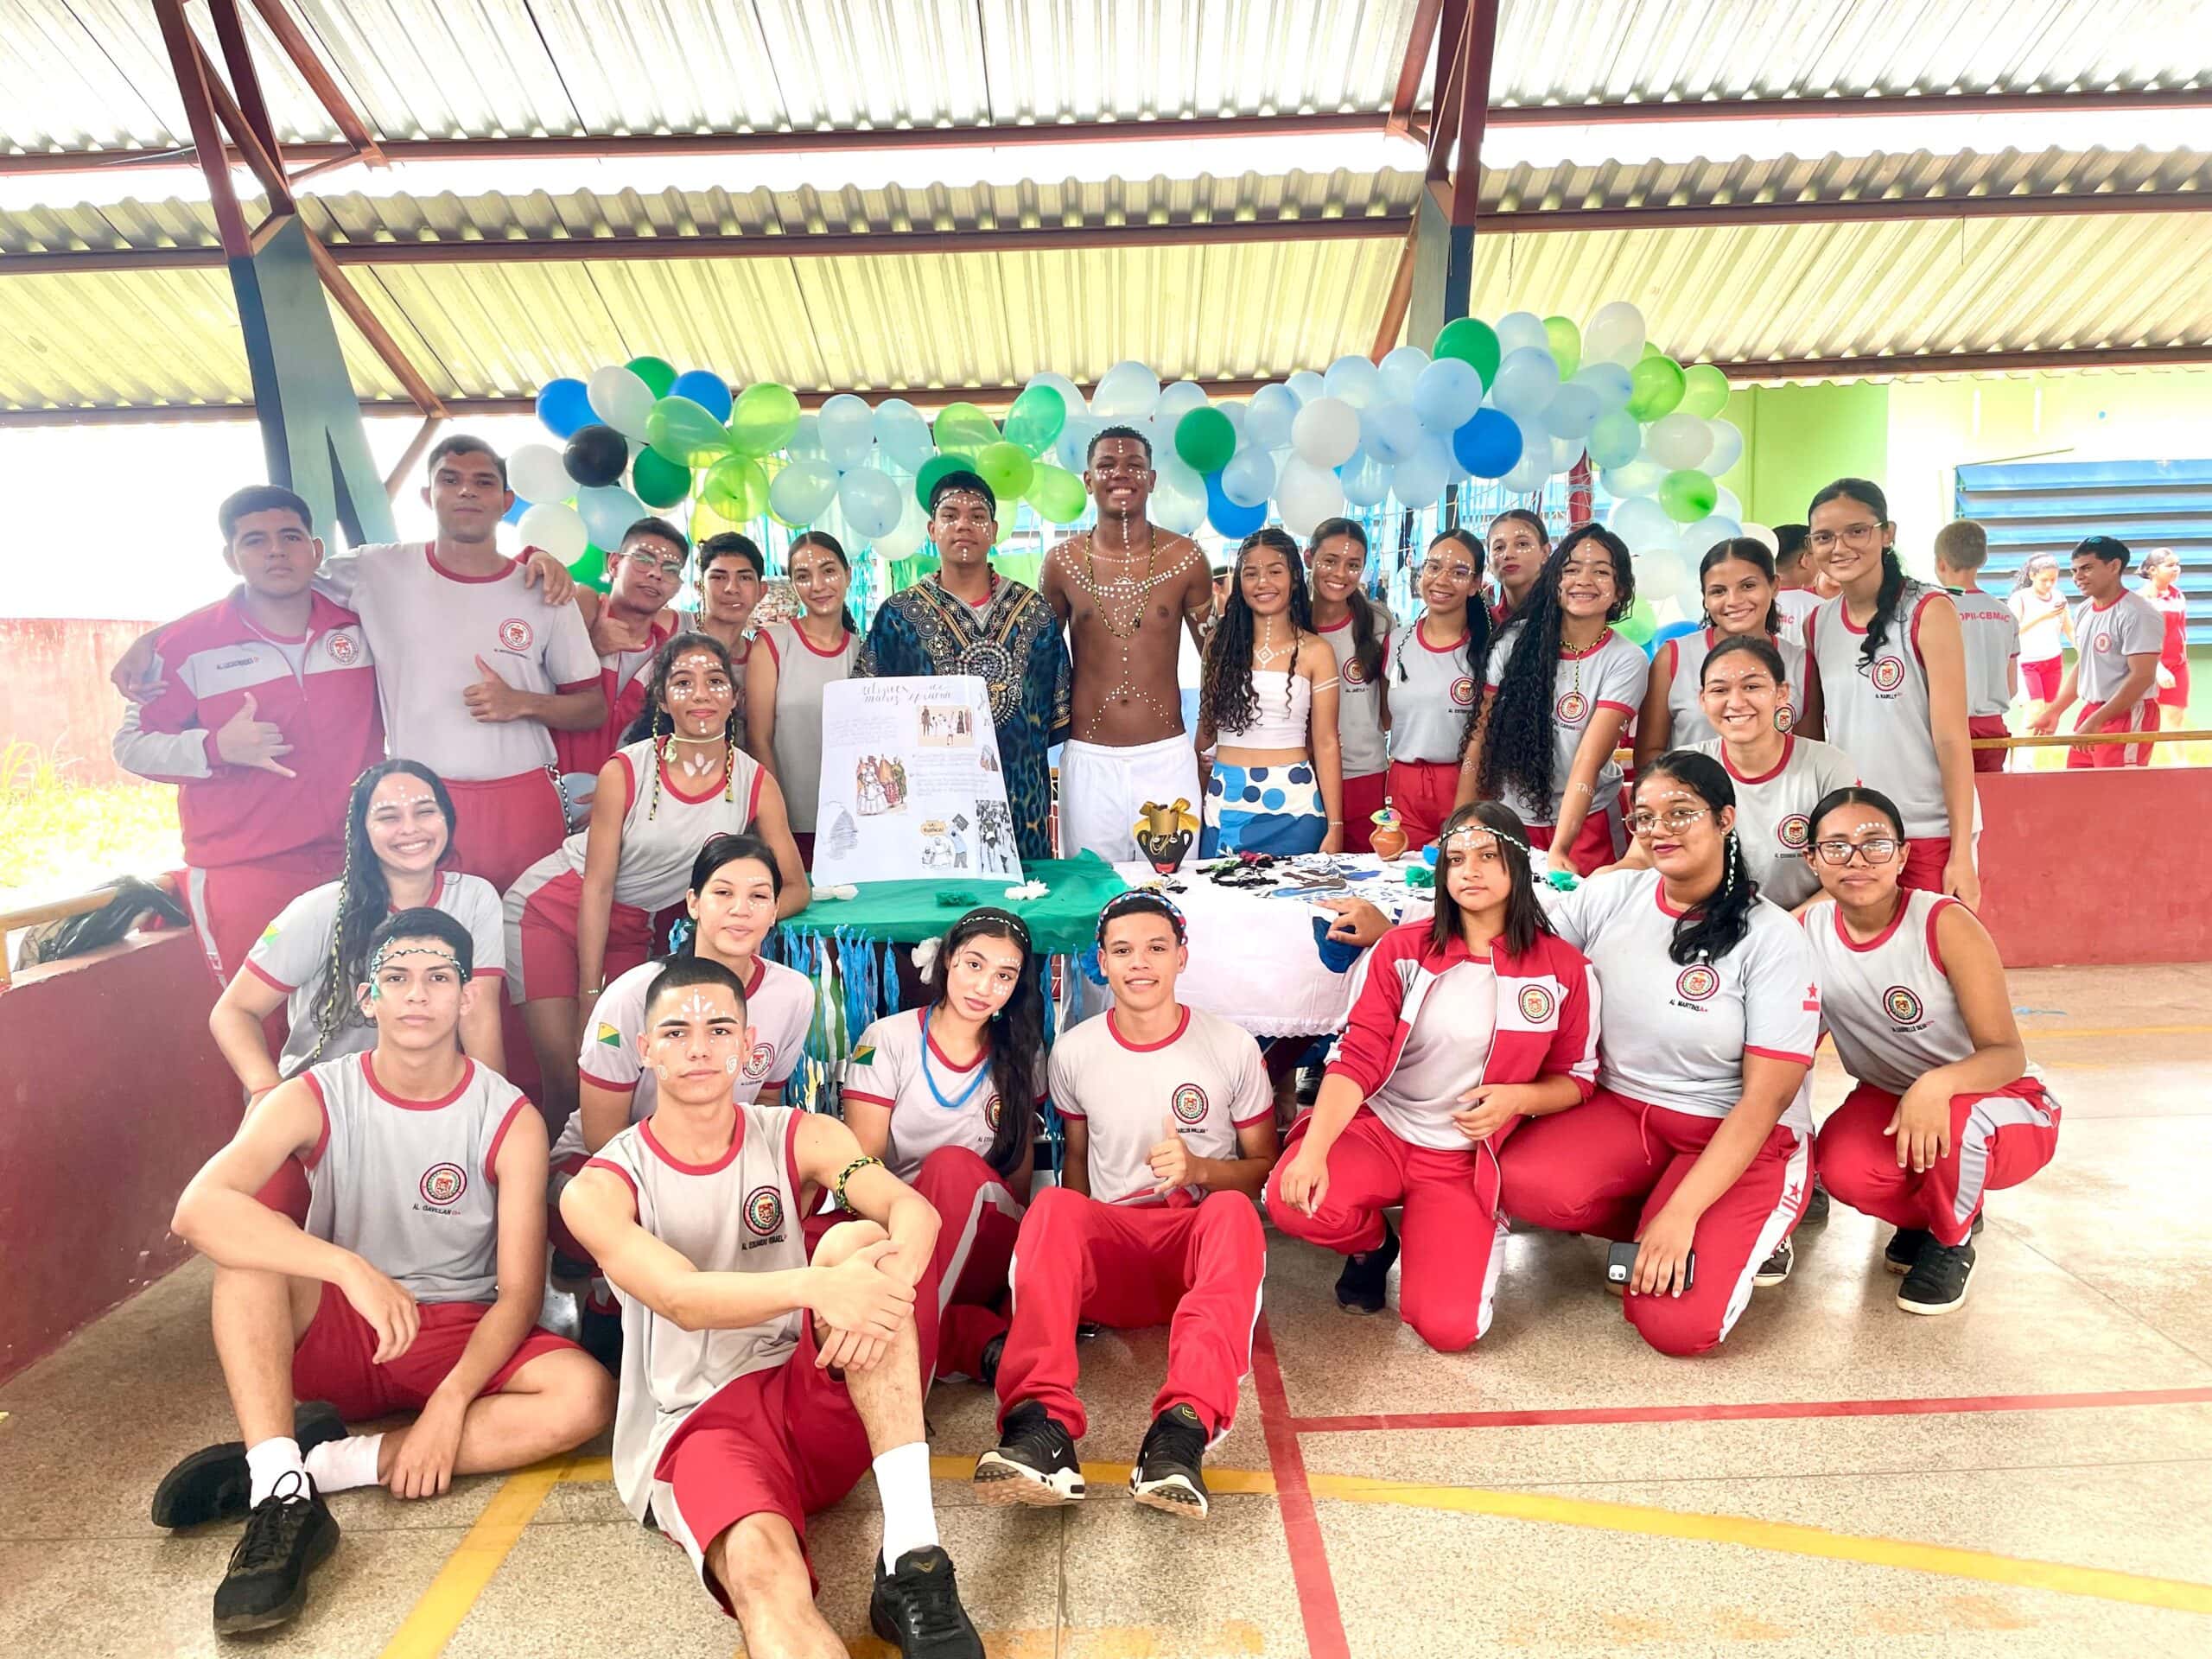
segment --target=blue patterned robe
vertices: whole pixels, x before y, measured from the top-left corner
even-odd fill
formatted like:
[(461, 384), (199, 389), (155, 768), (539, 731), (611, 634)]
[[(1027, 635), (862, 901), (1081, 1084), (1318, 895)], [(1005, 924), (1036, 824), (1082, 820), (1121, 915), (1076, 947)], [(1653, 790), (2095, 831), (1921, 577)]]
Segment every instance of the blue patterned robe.
[(974, 675), (987, 683), (1019, 855), (1023, 861), (1052, 859), (1049, 747), (1065, 738), (1071, 723), (1071, 667), (1059, 620), (1035, 589), (1001, 577), (994, 601), (980, 619), (970, 607), (944, 591), (933, 575), (887, 598), (873, 621), (853, 672), (855, 677)]

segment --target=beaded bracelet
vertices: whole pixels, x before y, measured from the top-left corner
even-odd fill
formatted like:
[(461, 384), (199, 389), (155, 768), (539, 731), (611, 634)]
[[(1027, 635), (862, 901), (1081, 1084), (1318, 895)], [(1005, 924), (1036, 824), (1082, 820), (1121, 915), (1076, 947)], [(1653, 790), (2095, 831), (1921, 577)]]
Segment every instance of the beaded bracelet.
[(853, 1211), (853, 1207), (847, 1196), (847, 1185), (851, 1176), (869, 1166), (883, 1167), (883, 1160), (869, 1155), (864, 1155), (851, 1161), (840, 1173), (834, 1184), (835, 1195), (839, 1207), (849, 1213)]

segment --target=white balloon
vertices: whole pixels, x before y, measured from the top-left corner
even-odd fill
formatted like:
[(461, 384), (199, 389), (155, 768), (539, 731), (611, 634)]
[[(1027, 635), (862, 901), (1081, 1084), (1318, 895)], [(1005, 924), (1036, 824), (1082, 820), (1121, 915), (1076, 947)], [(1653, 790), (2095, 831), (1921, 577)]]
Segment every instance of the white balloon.
[(1221, 486), (1224, 495), (1236, 505), (1249, 509), (1264, 505), (1275, 490), (1276, 467), (1270, 452), (1256, 445), (1249, 445), (1236, 452), (1222, 473)]
[(1381, 399), (1378, 367), (1365, 356), (1348, 354), (1335, 360), (1325, 374), (1325, 394), (1346, 403), (1357, 411), (1365, 410)]
[(1644, 316), (1636, 306), (1625, 301), (1615, 301), (1600, 307), (1583, 330), (1583, 354), (1586, 364), (1609, 361), (1630, 369), (1639, 360), (1648, 335)]
[(1780, 550), (1778, 535), (1772, 528), (1764, 524), (1747, 520), (1741, 523), (1744, 535), (1764, 545), (1770, 554), (1778, 555)]
[(1044, 371), (1032, 376), (1026, 386), (1047, 385), (1059, 392), (1070, 417), (1090, 412), (1088, 404), (1079, 387), (1066, 376), (1052, 371)]
[(1391, 490), (1404, 506), (1417, 510), (1434, 505), (1446, 485), (1446, 467), (1445, 458), (1433, 445), (1425, 444), (1395, 467), (1391, 480)]
[(1245, 439), (1250, 445), (1271, 451), (1289, 445), (1291, 430), (1300, 406), (1297, 396), (1282, 385), (1268, 385), (1259, 389), (1252, 397), (1246, 414)]
[(1358, 445), (1360, 430), (1357, 414), (1349, 404), (1332, 397), (1320, 397), (1301, 407), (1292, 426), (1292, 444), (1300, 457), (1318, 468), (1332, 468), (1350, 459)]
[(1081, 476), (1088, 468), (1088, 450), (1091, 439), (1110, 422), (1095, 414), (1079, 416), (1071, 415), (1055, 442), (1054, 459), (1063, 468)]
[(1624, 410), (1632, 396), (1632, 379), (1627, 368), (1617, 363), (1603, 361), (1595, 363), (1586, 362), (1572, 378), (1571, 384), (1586, 388), (1597, 395), (1601, 410), (1607, 413)]
[[(822, 440), (818, 411), (809, 410), (802, 412), (793, 435), (785, 448), (785, 454), (791, 460), (822, 460), (826, 458)], [(924, 436), (928, 437), (926, 423), (924, 429)], [(931, 444), (929, 453), (935, 453)]]
[(517, 448), (508, 457), (509, 485), (518, 498), (530, 504), (566, 501), (576, 493), (576, 485), (568, 474), (562, 452), (547, 444), (530, 443)]
[(1619, 500), (1610, 515), (1610, 528), (1639, 556), (1647, 549), (1660, 548), (1671, 549), (1677, 537), (1677, 526), (1656, 501), (1645, 496), (1631, 496)]
[(1712, 435), (1705, 420), (1678, 410), (1652, 423), (1644, 431), (1644, 449), (1654, 460), (1671, 469), (1688, 469), (1700, 467), (1712, 450)]
[(1276, 494), (1279, 515), (1286, 529), (1300, 539), (1309, 537), (1322, 520), (1339, 513), (1345, 501), (1341, 481), (1332, 468), (1316, 466), (1294, 455), (1281, 468)]
[(1584, 446), (1580, 441), (1553, 436), (1548, 442), (1550, 469), (1554, 475), (1570, 472), (1584, 454)]
[(621, 366), (607, 366), (594, 372), (588, 383), (588, 397), (593, 410), (603, 423), (632, 439), (643, 441), (655, 398), (650, 387), (636, 372)]
[(877, 406), (874, 412), (874, 432), (876, 442), (893, 465), (907, 473), (916, 473), (936, 452), (930, 425), (918, 409), (903, 398), (890, 397)]
[(1716, 485), (1716, 501), (1713, 512), (1715, 516), (1738, 521), (1740, 524), (1745, 518), (1740, 499), (1734, 493), (1725, 486)]
[(829, 461), (798, 461), (782, 468), (770, 482), (768, 495), (771, 512), (787, 524), (810, 525), (838, 496), (838, 479)]
[(1512, 493), (1532, 494), (1541, 491), (1551, 475), (1549, 454), (1547, 448), (1524, 454), (1522, 460), (1501, 480), (1502, 487)]
[(1185, 379), (1176, 382), (1161, 391), (1154, 412), (1154, 418), (1166, 417), (1171, 425), (1184, 414), (1207, 404), (1209, 398), (1205, 388), (1196, 382)]
[(1734, 518), (1716, 513), (1692, 524), (1682, 533), (1679, 542), (1685, 547), (1694, 546), (1699, 558), (1717, 543), (1738, 538), (1743, 535), (1743, 525)]
[(558, 502), (535, 502), (522, 515), (517, 524), (523, 546), (543, 550), (567, 566), (584, 556), (591, 539), (581, 515), (573, 508)]
[(1312, 370), (1300, 370), (1290, 375), (1285, 383), (1287, 388), (1299, 401), (1301, 406), (1325, 395), (1325, 381), (1322, 375)]
[(1240, 401), (1226, 401), (1215, 404), (1214, 407), (1229, 420), (1240, 445), (1243, 442), (1248, 410), (1246, 404)]
[(912, 493), (901, 489), (887, 474), (870, 469), (857, 469), (846, 474), (837, 486), (837, 503), (851, 526), (860, 536), (871, 541), (892, 532), (900, 522), (900, 498)]
[(1421, 445), (1427, 433), (1419, 417), (1408, 404), (1382, 401), (1370, 405), (1362, 412), (1360, 425), (1362, 448), (1385, 466), (1395, 466), (1407, 458)]
[(1548, 351), (1525, 347), (1503, 359), (1490, 394), (1491, 401), (1498, 409), (1524, 423), (1539, 422), (1560, 385), (1556, 364)]
[(1338, 471), (1346, 503), (1357, 508), (1370, 509), (1381, 505), (1391, 490), (1394, 468), (1379, 461), (1373, 454), (1363, 452)]
[(1149, 367), (1139, 362), (1125, 360), (1114, 365), (1101, 378), (1091, 398), (1090, 411), (1107, 423), (1135, 422), (1150, 415), (1158, 401), (1160, 389), (1158, 378)]
[(1541, 464), (1544, 477), (1548, 478), (1552, 472), (1553, 447), (1550, 435), (1541, 422), (1516, 421), (1522, 437), (1522, 458), (1516, 469), (1525, 473), (1532, 462)]
[(1425, 427), (1432, 432), (1449, 435), (1470, 420), (1480, 406), (1484, 390), (1478, 372), (1460, 359), (1446, 358), (1431, 362), (1419, 375), (1412, 398), (1413, 408)]
[(874, 550), (886, 560), (893, 561), (910, 556), (919, 550), (926, 540), (927, 516), (911, 489), (900, 489), (900, 519), (890, 532), (874, 538)]
[(1597, 394), (1588, 387), (1571, 382), (1560, 386), (1544, 411), (1543, 423), (1554, 438), (1574, 441), (1579, 448), (1590, 435), (1602, 412)]
[(1712, 440), (1711, 450), (1701, 469), (1716, 477), (1733, 467), (1741, 458), (1744, 447), (1742, 434), (1732, 423), (1719, 417), (1706, 421)]
[(1495, 327), (1502, 357), (1521, 349), (1537, 349), (1549, 353), (1549, 339), (1541, 320), (1529, 311), (1516, 311), (1501, 317)]
[(1640, 455), (1625, 465), (1608, 469), (1601, 474), (1601, 481), (1608, 493), (1618, 498), (1650, 496), (1656, 493), (1669, 470), (1647, 455)]
[(1594, 467), (1609, 469), (1624, 467), (1637, 459), (1643, 448), (1643, 431), (1638, 423), (1624, 410), (1617, 410), (1600, 416), (1587, 435), (1586, 448)]
[(1428, 353), (1417, 346), (1407, 345), (1395, 348), (1384, 357), (1378, 367), (1378, 379), (1381, 395), (1384, 399), (1403, 403), (1411, 402), (1414, 387), (1431, 359)]
[(1687, 562), (1673, 545), (1663, 543), (1640, 550), (1632, 540), (1630, 544), (1634, 554), (1634, 572), (1638, 595), (1656, 606), (1669, 599), (1693, 615), (1700, 608), (1694, 561)]
[(646, 513), (641, 501), (628, 490), (619, 486), (585, 487), (578, 491), (576, 510), (592, 542), (610, 552), (617, 548), (626, 529)]
[(827, 461), (842, 471), (860, 464), (874, 442), (874, 416), (868, 403), (855, 395), (841, 392), (826, 400), (818, 412), (820, 436)]
[(1191, 535), (1205, 524), (1207, 505), (1205, 481), (1196, 471), (1171, 453), (1159, 456), (1155, 464), (1158, 480), (1147, 503), (1147, 514), (1154, 523), (1177, 534)]

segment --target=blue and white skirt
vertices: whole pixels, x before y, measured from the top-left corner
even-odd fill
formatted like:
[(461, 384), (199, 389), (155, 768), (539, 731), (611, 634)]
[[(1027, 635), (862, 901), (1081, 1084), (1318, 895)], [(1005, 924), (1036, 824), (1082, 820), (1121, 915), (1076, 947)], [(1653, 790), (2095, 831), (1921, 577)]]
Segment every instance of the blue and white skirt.
[(1199, 851), (1202, 857), (1243, 852), (1288, 855), (1319, 852), (1327, 832), (1325, 809), (1311, 763), (1246, 767), (1216, 761), (1208, 781)]

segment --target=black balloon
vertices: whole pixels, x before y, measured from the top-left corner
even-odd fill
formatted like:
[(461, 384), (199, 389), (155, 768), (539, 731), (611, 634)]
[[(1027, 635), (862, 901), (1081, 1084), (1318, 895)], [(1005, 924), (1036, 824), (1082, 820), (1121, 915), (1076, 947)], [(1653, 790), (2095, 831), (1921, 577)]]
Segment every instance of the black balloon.
[(567, 473), (580, 486), (588, 487), (610, 486), (620, 482), (629, 460), (629, 444), (622, 435), (605, 424), (592, 424), (579, 429), (569, 442), (563, 454)]

